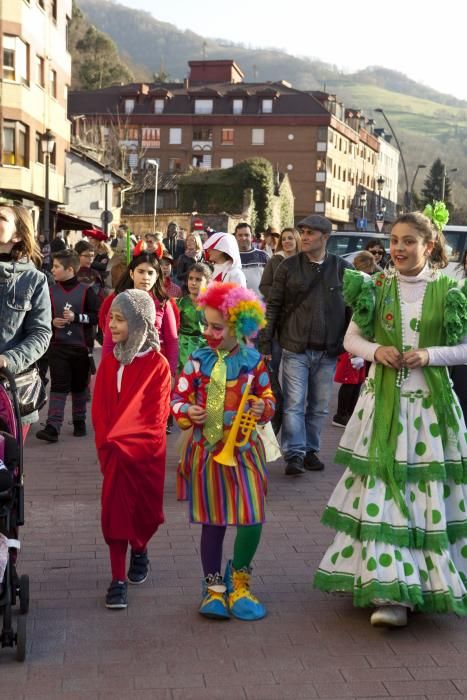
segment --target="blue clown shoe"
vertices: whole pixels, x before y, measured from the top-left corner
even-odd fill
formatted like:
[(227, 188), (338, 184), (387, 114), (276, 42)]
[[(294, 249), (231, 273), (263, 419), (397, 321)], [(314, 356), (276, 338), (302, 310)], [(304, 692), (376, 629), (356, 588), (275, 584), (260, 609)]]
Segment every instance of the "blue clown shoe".
[(226, 598), (226, 587), (220, 574), (208, 575), (203, 581), (203, 597), (199, 609), (199, 613), (205, 617), (212, 619), (217, 619), (221, 620), (230, 619)]
[(239, 570), (235, 570), (232, 565), (232, 561), (229, 561), (227, 565), (224, 579), (227, 587), (228, 603), (230, 612), (235, 618), (245, 621), (252, 621), (261, 619), (265, 617), (267, 613), (266, 609), (253, 594), (249, 591), (251, 574), (251, 569), (246, 567)]

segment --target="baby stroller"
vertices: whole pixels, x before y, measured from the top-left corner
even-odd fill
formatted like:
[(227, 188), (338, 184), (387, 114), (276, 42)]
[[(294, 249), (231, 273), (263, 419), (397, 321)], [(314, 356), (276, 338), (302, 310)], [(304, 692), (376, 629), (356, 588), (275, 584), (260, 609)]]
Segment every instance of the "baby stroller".
[[(20, 548), (16, 530), (24, 524), (23, 460), (21, 418), (14, 376), (6, 368), (0, 368), (0, 551), (0, 614), (3, 620), (3, 624), (0, 636), (1, 647), (16, 647), (16, 657), (18, 661), (24, 661), (26, 654), (26, 614), (29, 608), (29, 578), (26, 574), (19, 577), (16, 571), (16, 550)], [(13, 608), (19, 600), (19, 615), (13, 617)]]

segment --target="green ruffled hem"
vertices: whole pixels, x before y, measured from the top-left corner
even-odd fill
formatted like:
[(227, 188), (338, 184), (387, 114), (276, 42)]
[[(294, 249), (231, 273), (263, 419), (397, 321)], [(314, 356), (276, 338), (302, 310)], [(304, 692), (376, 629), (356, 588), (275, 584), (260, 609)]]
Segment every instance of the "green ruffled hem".
[(321, 518), (323, 524), (352, 537), (359, 542), (376, 541), (401, 547), (408, 547), (417, 549), (428, 550), (440, 553), (458, 540), (467, 537), (467, 521), (456, 523), (448, 523), (446, 531), (430, 533), (419, 528), (395, 527), (387, 523), (372, 523), (364, 522), (340, 512), (335, 508), (327, 506)]
[[(399, 462), (394, 461), (393, 473), (396, 483), (401, 487), (408, 483), (417, 483), (421, 481), (440, 481), (444, 483), (448, 480), (452, 480), (457, 484), (467, 484), (467, 459), (456, 462), (448, 461), (443, 463), (437, 462), (423, 463), (419, 466), (412, 466)], [(355, 474), (363, 476), (378, 476), (387, 486), (387, 482), (380, 473), (379, 465), (364, 457), (357, 456), (350, 450), (339, 447), (335, 457), (335, 463), (346, 466)]]
[(429, 592), (423, 591), (419, 585), (408, 585), (400, 581), (395, 581), (384, 583), (374, 580), (367, 583), (363, 586), (357, 582), (352, 574), (330, 574), (319, 569), (315, 574), (313, 586), (327, 593), (336, 592), (343, 592), (352, 594), (355, 607), (368, 607), (374, 605), (374, 600), (386, 600), (412, 606), (415, 610), (428, 613), (443, 613), (452, 612), (462, 616), (467, 616), (467, 594), (460, 598), (455, 598), (449, 591)]

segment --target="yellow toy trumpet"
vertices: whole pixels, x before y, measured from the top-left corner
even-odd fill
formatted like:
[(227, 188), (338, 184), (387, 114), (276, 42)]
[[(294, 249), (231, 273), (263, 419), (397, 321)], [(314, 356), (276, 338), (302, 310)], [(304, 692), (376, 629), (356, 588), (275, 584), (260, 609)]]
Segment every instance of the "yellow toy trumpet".
[(237, 466), (237, 461), (235, 454), (235, 448), (244, 446), (248, 441), (252, 432), (255, 428), (257, 423), (257, 418), (252, 414), (250, 410), (245, 411), (245, 406), (248, 401), (256, 401), (257, 397), (249, 393), (255, 375), (249, 374), (236, 415), (223, 448), (219, 454), (214, 457), (214, 460), (220, 464), (227, 466)]

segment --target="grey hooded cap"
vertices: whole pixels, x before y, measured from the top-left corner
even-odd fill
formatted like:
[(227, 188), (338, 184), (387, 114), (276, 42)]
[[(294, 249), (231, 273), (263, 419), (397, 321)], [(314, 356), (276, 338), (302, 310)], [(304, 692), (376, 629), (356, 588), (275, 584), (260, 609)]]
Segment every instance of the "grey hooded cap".
[(130, 289), (117, 295), (111, 304), (111, 310), (118, 310), (128, 323), (129, 338), (123, 343), (117, 343), (114, 348), (114, 354), (117, 360), (124, 365), (130, 364), (138, 353), (151, 349), (159, 351), (160, 347), (159, 335), (155, 326), (156, 314), (154, 301), (148, 293), (140, 290)]

